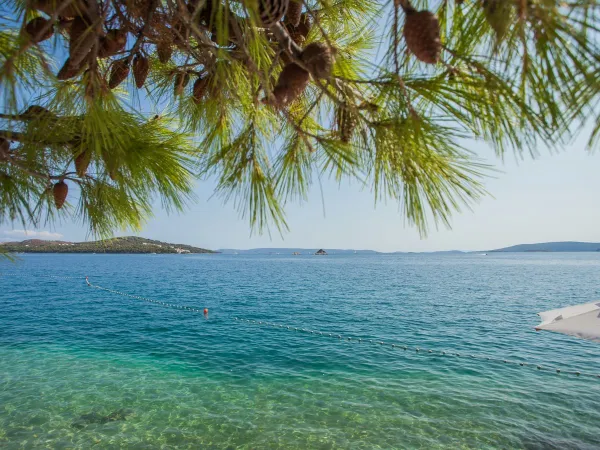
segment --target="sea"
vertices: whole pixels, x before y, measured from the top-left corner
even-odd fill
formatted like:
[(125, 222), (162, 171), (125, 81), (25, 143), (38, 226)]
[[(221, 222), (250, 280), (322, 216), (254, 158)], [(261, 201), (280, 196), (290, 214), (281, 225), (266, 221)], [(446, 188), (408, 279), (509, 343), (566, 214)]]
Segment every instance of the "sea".
[(534, 331), (538, 312), (600, 299), (600, 253), (494, 253), (435, 255), (187, 255), (21, 254), (17, 262), (0, 261), (0, 449), (85, 449), (89, 448), (164, 449), (596, 449), (600, 448), (600, 345), (565, 335)]

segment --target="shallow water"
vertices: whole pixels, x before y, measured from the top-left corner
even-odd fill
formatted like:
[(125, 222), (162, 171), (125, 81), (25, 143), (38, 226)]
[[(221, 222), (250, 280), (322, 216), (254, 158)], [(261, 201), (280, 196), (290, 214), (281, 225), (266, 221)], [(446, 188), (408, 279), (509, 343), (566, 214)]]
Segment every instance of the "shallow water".
[[(538, 320), (535, 312), (600, 299), (600, 254), (392, 255), (304, 256), (24, 255), (18, 264), (0, 263), (0, 272), (14, 274), (0, 277), (0, 448), (251, 448), (466, 448), (591, 449), (600, 447), (600, 378), (566, 375), (565, 369), (600, 374), (600, 345), (565, 336), (532, 331)], [(87, 276), (94, 284), (170, 303), (210, 309), (208, 321), (201, 314), (172, 309), (86, 287), (83, 279), (44, 278), (37, 275)], [(353, 337), (348, 340), (235, 321), (234, 317), (281, 324)], [(415, 347), (462, 353), (460, 358), (413, 351)], [(528, 366), (485, 361), (484, 356), (532, 363)], [(406, 346), (412, 350), (367, 343), (370, 338)], [(535, 369), (536, 364), (564, 372)]]

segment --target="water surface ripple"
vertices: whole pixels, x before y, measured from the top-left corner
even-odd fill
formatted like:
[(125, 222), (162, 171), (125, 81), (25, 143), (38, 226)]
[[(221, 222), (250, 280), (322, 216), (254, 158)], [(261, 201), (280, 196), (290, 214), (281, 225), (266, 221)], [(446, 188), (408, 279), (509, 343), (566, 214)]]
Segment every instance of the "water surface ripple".
[[(400, 255), (261, 256), (221, 255), (23, 255), (18, 264), (0, 262), (0, 272), (18, 274), (0, 277), (0, 448), (217, 448), (367, 448), (459, 448), (596, 449), (600, 447), (600, 379), (578, 377), (525, 367), (419, 353), (234, 321), (235, 317), (419, 347), (481, 355), (600, 374), (600, 345), (565, 336), (533, 331), (539, 311), (600, 299), (600, 254)], [(50, 275), (87, 276), (97, 285), (169, 303), (210, 310), (208, 321), (201, 314), (169, 308), (87, 287), (82, 279), (46, 278)]]

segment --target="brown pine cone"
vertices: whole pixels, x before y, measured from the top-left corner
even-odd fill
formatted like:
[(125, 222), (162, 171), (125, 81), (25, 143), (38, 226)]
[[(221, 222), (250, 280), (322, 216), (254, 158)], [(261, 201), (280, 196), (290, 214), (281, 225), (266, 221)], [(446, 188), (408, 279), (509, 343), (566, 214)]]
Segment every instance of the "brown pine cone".
[(338, 107), (336, 114), (336, 124), (339, 135), (342, 142), (347, 143), (351, 141), (353, 134), (357, 124), (357, 120), (355, 116), (348, 109), (344, 107)]
[(133, 73), (135, 82), (138, 89), (143, 86), (147, 78), (149, 72), (150, 66), (149, 60), (145, 57), (138, 53), (133, 60)]
[(193, 86), (193, 99), (194, 103), (199, 104), (203, 99), (207, 91), (208, 86), (210, 79), (207, 75), (202, 77), (199, 77), (196, 81)]
[(174, 96), (178, 96), (183, 94), (184, 90), (188, 83), (190, 79), (190, 75), (186, 72), (187, 73), (177, 73), (174, 84)]
[(494, 31), (498, 40), (500, 40), (505, 36), (509, 29), (514, 15), (513, 5), (511, 2), (504, 0), (483, 0), (483, 7), (486, 20)]
[(168, 43), (163, 42), (159, 42), (156, 46), (156, 49), (159, 61), (164, 64), (168, 63), (171, 58), (173, 51), (172, 46)]
[(107, 173), (111, 180), (116, 181), (120, 175), (118, 169), (118, 165), (117, 161), (108, 154), (105, 150), (101, 150), (101, 157), (105, 166), (106, 173)]
[(288, 8), (289, 0), (259, 0), (259, 12), (261, 21), (263, 26), (267, 28), (273, 25), (281, 20), (286, 13)]
[(10, 146), (11, 144), (9, 140), (0, 137), (0, 160), (8, 159), (10, 151)]
[(111, 69), (110, 73), (109, 84), (108, 83), (110, 89), (113, 89), (122, 83), (126, 79), (128, 75), (130, 70), (128, 58), (124, 58), (114, 62)]
[(288, 8), (286, 13), (285, 20), (286, 24), (290, 24), (293, 27), (298, 27), (301, 18), (303, 5), (301, 0), (289, 0)]
[(116, 29), (112, 29), (107, 32), (106, 36), (101, 38), (100, 46), (98, 52), (98, 58), (104, 58), (113, 56), (124, 49), (127, 41), (127, 32), (124, 30)]
[(71, 25), (69, 45), (69, 56), (70, 64), (74, 67), (78, 67), (80, 63), (84, 60), (97, 40), (97, 36), (86, 19), (80, 17), (76, 17)]
[[(79, 0), (72, 0), (67, 6), (61, 9), (60, 16), (63, 17), (75, 17), (84, 13), (87, 9), (85, 1)], [(30, 4), (32, 9), (36, 9), (44, 12), (51, 17), (57, 7), (62, 5), (62, 0), (32, 0)]]
[(64, 204), (68, 194), (68, 185), (62, 180), (53, 185), (52, 189), (55, 205), (57, 209), (61, 209)]
[(325, 43), (315, 42), (310, 44), (302, 51), (301, 58), (302, 61), (315, 78), (329, 78), (333, 65), (334, 59), (330, 47)]
[(46, 108), (38, 105), (31, 105), (24, 111), (20, 115), (26, 118), (31, 119), (46, 119), (55, 117), (55, 115)]
[[(152, 3), (151, 0), (125, 0), (118, 3), (124, 4), (126, 8), (128, 14), (133, 18), (139, 19), (146, 18), (148, 14), (149, 9)], [(156, 11), (154, 15), (156, 16)]]
[(439, 59), (441, 51), (440, 30), (439, 23), (435, 15), (428, 10), (416, 11), (413, 7), (405, 8), (406, 18), (403, 32), (407, 47), (420, 61), (431, 64), (435, 64)]
[(300, 46), (304, 45), (304, 43), (309, 33), (312, 26), (312, 22), (310, 16), (306, 13), (302, 13), (299, 22), (297, 26), (294, 26), (286, 21), (286, 27), (292, 39), (296, 44)]
[(74, 77), (80, 74), (84, 68), (86, 64), (85, 60), (81, 62), (79, 66), (73, 66), (69, 57), (65, 62), (63, 66), (60, 70), (57, 75), (57, 80), (66, 80)]
[(83, 151), (76, 157), (75, 162), (75, 168), (77, 173), (79, 177), (84, 177), (91, 161), (91, 154), (87, 151)]
[[(25, 28), (25, 32), (34, 43), (38, 43), (48, 39), (54, 34), (53, 26), (46, 26), (50, 22), (42, 17), (38, 17), (31, 20), (26, 24)], [(45, 28), (47, 30), (42, 33), (41, 32)]]
[[(213, 0), (205, 0), (202, 10), (199, 14), (198, 17), (199, 22), (209, 27), (211, 26), (213, 21), (212, 19), (213, 15), (217, 11), (213, 11)], [(197, 6), (198, 1), (194, 7), (194, 11)]]
[(273, 91), (273, 99), (267, 99), (265, 103), (270, 103), (274, 106), (279, 108), (287, 106), (300, 96), (304, 91), (308, 84), (309, 80), (309, 73), (295, 63), (287, 64), (280, 74), (276, 85)]

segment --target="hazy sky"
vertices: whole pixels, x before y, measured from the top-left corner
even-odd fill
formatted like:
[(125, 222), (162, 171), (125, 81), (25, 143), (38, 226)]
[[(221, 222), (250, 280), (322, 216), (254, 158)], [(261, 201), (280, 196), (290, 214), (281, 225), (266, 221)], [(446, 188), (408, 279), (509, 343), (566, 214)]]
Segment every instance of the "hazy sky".
[[(277, 233), (251, 236), (248, 221), (240, 218), (232, 204), (224, 205), (218, 197), (211, 198), (214, 184), (199, 183), (196, 190), (199, 198), (184, 214), (167, 216), (157, 205), (154, 218), (149, 221), (139, 236), (172, 242), (191, 244), (207, 248), (299, 247), (375, 249), (381, 251), (478, 250), (495, 248), (521, 243), (567, 240), (591, 241), (600, 242), (600, 154), (589, 154), (582, 140), (568, 146), (559, 154), (551, 155), (545, 150), (536, 161), (528, 157), (517, 163), (513, 155), (507, 155), (505, 163), (495, 159), (485, 144), (471, 143), (470, 148), (495, 163), (502, 172), (486, 182), (486, 187), (493, 196), (485, 198), (470, 211), (454, 214), (451, 229), (432, 229), (427, 238), (421, 239), (415, 229), (407, 225), (394, 202), (374, 206), (372, 191), (361, 189), (358, 183), (338, 185), (333, 182), (323, 181), (324, 206), (318, 184), (314, 184), (308, 204), (291, 204), (286, 208), (290, 231), (281, 239)], [(28, 237), (55, 238), (78, 241), (89, 237), (80, 224), (65, 223), (31, 233)], [(23, 232), (5, 224), (0, 229), (0, 240), (26, 239)]]

